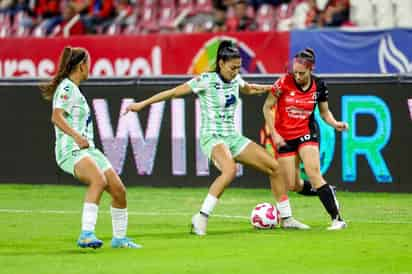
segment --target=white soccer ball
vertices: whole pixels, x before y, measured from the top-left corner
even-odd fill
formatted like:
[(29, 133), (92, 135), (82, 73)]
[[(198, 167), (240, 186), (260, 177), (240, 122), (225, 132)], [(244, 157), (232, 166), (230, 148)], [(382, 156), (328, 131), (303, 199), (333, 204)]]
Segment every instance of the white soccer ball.
[(261, 203), (257, 205), (256, 205), (254, 209), (252, 211), (250, 219), (251, 223), (255, 228), (262, 229), (271, 229), (276, 227), (279, 223), (279, 213), (276, 207), (273, 205), (269, 203)]

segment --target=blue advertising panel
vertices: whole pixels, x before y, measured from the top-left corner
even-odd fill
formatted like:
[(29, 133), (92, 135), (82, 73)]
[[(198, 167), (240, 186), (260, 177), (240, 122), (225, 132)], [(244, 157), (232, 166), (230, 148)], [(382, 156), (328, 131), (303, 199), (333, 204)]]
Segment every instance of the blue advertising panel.
[(408, 73), (412, 72), (412, 29), (394, 29), (393, 30), (363, 31), (309, 30), (291, 32), (290, 51), (291, 58), (299, 51), (307, 47), (313, 48), (316, 53), (316, 73)]

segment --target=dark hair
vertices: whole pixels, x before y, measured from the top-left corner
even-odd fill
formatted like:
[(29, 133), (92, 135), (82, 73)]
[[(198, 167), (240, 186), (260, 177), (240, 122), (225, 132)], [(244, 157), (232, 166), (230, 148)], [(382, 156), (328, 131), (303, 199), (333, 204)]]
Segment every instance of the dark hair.
[(219, 73), (220, 72), (219, 61), (222, 60), (225, 62), (229, 60), (234, 59), (241, 58), (239, 50), (233, 42), (228, 40), (222, 40), (219, 45), (217, 52), (217, 54), (215, 66), (215, 72)]
[(305, 48), (305, 49), (299, 52), (295, 55), (295, 58), (299, 58), (304, 60), (312, 64), (313, 66), (315, 63), (315, 53), (313, 49), (309, 48)]
[(63, 79), (69, 76), (71, 72), (75, 69), (77, 65), (86, 60), (87, 60), (87, 55), (85, 50), (81, 48), (73, 48), (67, 45), (64, 49), (60, 57), (59, 62), (58, 70), (55, 76), (51, 80), (50, 82), (41, 84), (39, 87), (41, 91), (42, 95), (45, 100), (51, 101), (53, 97), (55, 91), (57, 87)]

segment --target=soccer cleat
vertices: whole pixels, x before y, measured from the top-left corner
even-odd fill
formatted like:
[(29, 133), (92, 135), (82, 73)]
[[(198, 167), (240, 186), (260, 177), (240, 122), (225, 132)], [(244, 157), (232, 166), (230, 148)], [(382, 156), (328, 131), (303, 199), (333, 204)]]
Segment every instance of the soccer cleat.
[(135, 249), (142, 248), (143, 246), (133, 242), (132, 240), (126, 237), (122, 238), (114, 238), (116, 237), (112, 238), (111, 244), (112, 248), (131, 248)]
[(326, 229), (329, 230), (340, 230), (346, 228), (347, 226), (346, 222), (342, 220), (334, 219), (332, 222), (331, 226)]
[(282, 220), (281, 223), (281, 227), (285, 229), (295, 229), (306, 230), (311, 228), (309, 226), (298, 221), (292, 217), (288, 217), (288, 218)]
[(82, 248), (92, 248), (96, 249), (101, 247), (103, 244), (103, 242), (96, 237), (93, 231), (82, 231), (77, 242), (77, 245)]
[(205, 216), (199, 213), (196, 213), (192, 218), (192, 224), (191, 233), (195, 234), (199, 236), (203, 236), (206, 235), (207, 226), (208, 218)]

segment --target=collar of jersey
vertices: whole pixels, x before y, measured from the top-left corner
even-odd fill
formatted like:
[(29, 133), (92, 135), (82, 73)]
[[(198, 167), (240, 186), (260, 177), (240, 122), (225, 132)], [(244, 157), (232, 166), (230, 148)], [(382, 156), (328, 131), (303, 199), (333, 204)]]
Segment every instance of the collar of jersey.
[(216, 73), (221, 81), (227, 84), (231, 84), (233, 80), (229, 81), (225, 80), (223, 76), (218, 72), (216, 72)]

